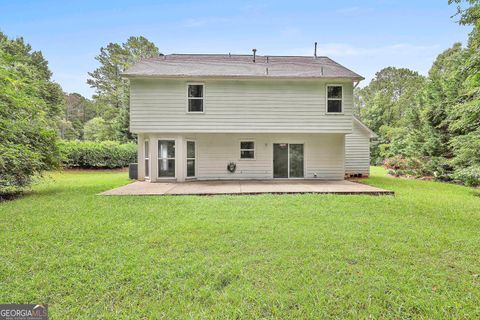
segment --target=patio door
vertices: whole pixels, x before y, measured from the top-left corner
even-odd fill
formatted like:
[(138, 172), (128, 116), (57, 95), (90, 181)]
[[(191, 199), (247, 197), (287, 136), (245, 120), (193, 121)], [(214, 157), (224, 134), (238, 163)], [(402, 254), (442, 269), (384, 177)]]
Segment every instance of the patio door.
[(175, 140), (158, 140), (158, 178), (175, 178)]
[(273, 143), (273, 174), (274, 178), (304, 178), (304, 144)]

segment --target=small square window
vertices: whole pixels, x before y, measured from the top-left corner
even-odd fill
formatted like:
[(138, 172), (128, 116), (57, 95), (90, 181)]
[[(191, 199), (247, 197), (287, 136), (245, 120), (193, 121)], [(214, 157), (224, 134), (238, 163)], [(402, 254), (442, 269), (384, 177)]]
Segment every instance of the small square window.
[(240, 159), (254, 159), (255, 157), (255, 145), (254, 141), (241, 141), (240, 144)]

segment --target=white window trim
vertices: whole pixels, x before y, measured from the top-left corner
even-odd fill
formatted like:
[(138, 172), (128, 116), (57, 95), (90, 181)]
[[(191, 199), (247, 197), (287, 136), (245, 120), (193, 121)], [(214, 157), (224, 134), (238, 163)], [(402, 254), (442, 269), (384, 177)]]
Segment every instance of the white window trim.
[[(177, 164), (178, 166), (177, 159), (177, 142), (175, 138), (158, 138), (156, 142), (157, 144), (157, 148), (156, 146), (157, 152), (157, 169), (156, 176), (157, 174), (157, 179), (165, 180), (169, 180), (176, 179), (177, 177)], [(174, 141), (175, 145), (175, 157), (171, 157), (163, 158), (158, 157), (159, 148), (158, 147), (159, 141)], [(159, 173), (160, 173), (160, 168), (159, 161), (164, 159), (169, 160), (174, 160), (175, 162), (175, 173), (174, 177), (161, 177)]]
[[(239, 142), (239, 160), (242, 161), (249, 161), (256, 160), (256, 141), (253, 139), (240, 139)], [(254, 157), (252, 158), (242, 158), (241, 154), (242, 150), (245, 151), (253, 151), (254, 153)], [(242, 149), (241, 147), (241, 143), (243, 142), (253, 142), (254, 144), (254, 148), (252, 149)]]
[[(344, 88), (343, 84), (326, 84), (325, 89), (325, 113), (331, 115), (340, 115), (344, 114)], [(340, 98), (328, 98), (328, 87), (332, 87), (333, 86), (338, 86), (342, 88), (342, 97)], [(328, 109), (328, 101), (330, 100), (341, 101), (341, 112), (329, 112)]]
[[(185, 154), (186, 158), (185, 167), (185, 178), (188, 179), (195, 179), (197, 176), (197, 162), (198, 164), (197, 157), (197, 144), (196, 140), (190, 139), (186, 139), (185, 142)], [(188, 163), (187, 165), (188, 160), (192, 160), (193, 159), (195, 162), (195, 175), (193, 176), (188, 176)], [(188, 142), (193, 142), (195, 145), (195, 153), (194, 158), (190, 158), (188, 156)]]
[[(186, 113), (189, 114), (204, 114), (205, 112), (205, 106), (206, 88), (205, 83), (199, 82), (190, 82), (186, 83)], [(203, 97), (189, 97), (188, 94), (188, 89), (190, 85), (202, 85), (203, 87), (202, 94), (203, 92)], [(203, 102), (202, 107), (203, 105), (203, 107), (202, 111), (189, 111), (189, 100), (202, 100)]]
[[(144, 177), (149, 179), (151, 174), (151, 166), (150, 153), (151, 149), (150, 140), (145, 138), (143, 148), (143, 152), (144, 158), (143, 156), (144, 166), (147, 159), (148, 161), (148, 170), (149, 174), (147, 175), (145, 174)], [(147, 153), (145, 149), (145, 143), (148, 143), (149, 152)], [(147, 169), (145, 166), (144, 171), (144, 173), (146, 173)]]

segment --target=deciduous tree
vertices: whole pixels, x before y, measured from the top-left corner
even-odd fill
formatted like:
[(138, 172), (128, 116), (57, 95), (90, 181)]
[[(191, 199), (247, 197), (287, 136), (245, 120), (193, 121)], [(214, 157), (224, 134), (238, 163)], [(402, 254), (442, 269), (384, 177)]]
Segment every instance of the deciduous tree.
[(142, 59), (153, 57), (160, 55), (159, 49), (151, 42), (144, 37), (135, 37), (131, 36), (126, 42), (121, 44), (115, 43), (109, 43), (107, 46), (100, 49), (100, 53), (95, 59), (101, 64), (97, 69), (89, 73), (90, 79), (86, 80), (90, 86), (96, 90), (95, 100), (99, 103), (108, 105), (116, 110), (114, 119), (104, 119), (115, 123), (117, 138), (122, 141), (132, 140), (133, 136), (128, 132), (129, 122), (129, 85), (128, 80), (122, 78), (121, 73), (134, 63)]
[(43, 171), (57, 166), (59, 162), (59, 153), (56, 145), (57, 135), (57, 125), (64, 106), (63, 93), (59, 85), (51, 81), (47, 62), (43, 57), (41, 52), (33, 51), (30, 45), (24, 43), (22, 38), (11, 40), (0, 32), (0, 198), (19, 192), (29, 185), (33, 177)]

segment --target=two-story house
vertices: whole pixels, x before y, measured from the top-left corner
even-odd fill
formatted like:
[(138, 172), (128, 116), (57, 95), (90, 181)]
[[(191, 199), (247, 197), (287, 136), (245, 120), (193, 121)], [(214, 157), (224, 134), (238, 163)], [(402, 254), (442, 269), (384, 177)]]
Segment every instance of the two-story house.
[(252, 55), (218, 55), (174, 54), (143, 60), (122, 74), (130, 80), (130, 130), (138, 135), (138, 178), (155, 182), (169, 180), (184, 181), (190, 179), (309, 179), (338, 180), (353, 174), (368, 175), (370, 138), (375, 134), (353, 117), (353, 88), (364, 78), (326, 57), (306, 56), (258, 56)]

